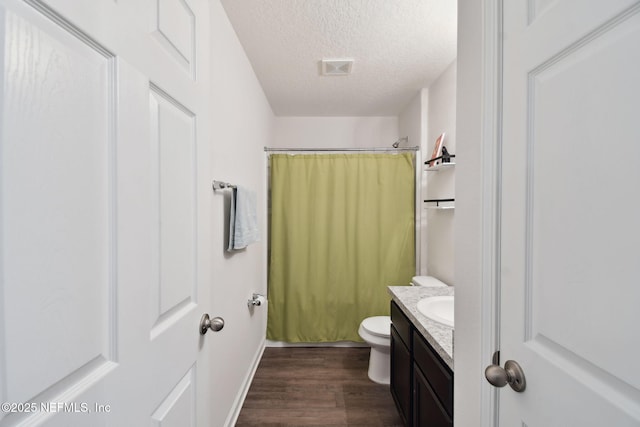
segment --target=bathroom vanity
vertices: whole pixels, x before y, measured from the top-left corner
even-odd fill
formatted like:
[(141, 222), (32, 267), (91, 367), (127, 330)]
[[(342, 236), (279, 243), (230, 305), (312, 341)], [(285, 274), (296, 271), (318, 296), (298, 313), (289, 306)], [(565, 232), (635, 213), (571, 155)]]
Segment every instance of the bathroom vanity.
[(404, 286), (391, 286), (389, 292), (393, 298), (391, 305), (391, 392), (401, 416), (408, 427), (436, 427), (453, 426), (453, 329), (426, 317), (417, 308), (417, 303), (425, 297), (453, 295), (453, 287), (436, 288)]

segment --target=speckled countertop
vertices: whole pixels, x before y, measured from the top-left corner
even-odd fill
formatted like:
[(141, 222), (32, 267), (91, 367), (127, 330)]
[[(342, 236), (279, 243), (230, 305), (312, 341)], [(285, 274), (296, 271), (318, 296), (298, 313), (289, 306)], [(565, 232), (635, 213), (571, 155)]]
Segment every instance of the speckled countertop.
[(454, 288), (450, 286), (442, 287), (402, 286), (389, 286), (388, 290), (394, 300), (415, 326), (416, 328), (436, 351), (448, 366), (453, 370), (453, 328), (448, 327), (437, 322), (433, 321), (422, 314), (417, 309), (417, 304), (422, 298), (434, 296), (454, 295)]

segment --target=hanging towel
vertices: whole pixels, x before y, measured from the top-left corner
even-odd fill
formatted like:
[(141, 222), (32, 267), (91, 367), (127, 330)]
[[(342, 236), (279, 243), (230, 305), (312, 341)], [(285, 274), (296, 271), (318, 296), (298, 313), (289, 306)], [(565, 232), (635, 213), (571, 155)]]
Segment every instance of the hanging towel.
[(257, 223), (256, 193), (240, 186), (233, 189), (231, 197), (229, 223), (229, 242), (227, 251), (237, 250), (245, 248), (248, 244), (256, 242), (260, 240), (260, 236)]

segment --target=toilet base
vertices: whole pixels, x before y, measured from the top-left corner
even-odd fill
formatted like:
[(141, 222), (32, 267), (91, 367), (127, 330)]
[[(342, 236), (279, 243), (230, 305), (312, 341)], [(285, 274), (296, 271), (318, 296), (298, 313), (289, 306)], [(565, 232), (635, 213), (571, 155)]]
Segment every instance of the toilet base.
[(387, 385), (390, 384), (390, 346), (384, 347), (372, 346), (371, 348), (368, 372), (368, 377), (374, 382)]

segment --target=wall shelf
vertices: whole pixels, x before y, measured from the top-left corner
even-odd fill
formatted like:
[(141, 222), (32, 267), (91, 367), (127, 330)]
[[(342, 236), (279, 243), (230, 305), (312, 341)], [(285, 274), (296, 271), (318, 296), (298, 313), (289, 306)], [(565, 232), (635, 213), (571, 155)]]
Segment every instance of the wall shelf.
[(428, 210), (429, 209), (450, 210), (455, 208), (455, 199), (451, 198), (452, 199), (430, 199), (424, 200), (425, 206)]
[[(423, 168), (427, 171), (435, 171), (450, 167), (455, 166), (455, 162), (450, 161), (456, 157), (455, 154), (447, 154), (446, 157), (442, 155), (428, 160), (424, 162), (425, 168)], [(436, 161), (441, 161), (441, 162), (433, 166), (428, 165), (433, 162), (438, 162)], [(443, 162), (442, 160), (447, 160)]]
[[(451, 162), (447, 163), (441, 163), (437, 165), (430, 167), (425, 167), (424, 171), (437, 171), (454, 167), (457, 164), (454, 162)], [(426, 165), (429, 162), (425, 162)]]

